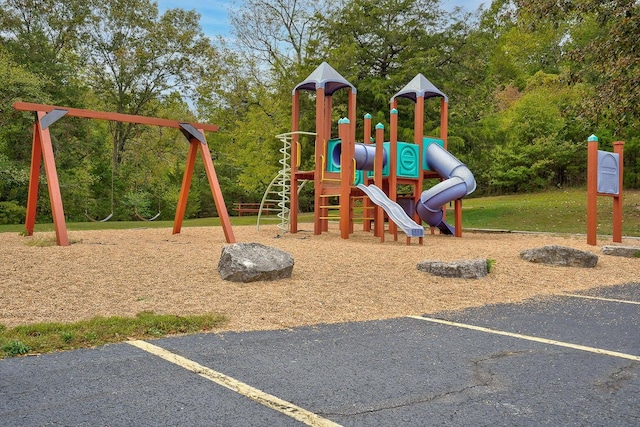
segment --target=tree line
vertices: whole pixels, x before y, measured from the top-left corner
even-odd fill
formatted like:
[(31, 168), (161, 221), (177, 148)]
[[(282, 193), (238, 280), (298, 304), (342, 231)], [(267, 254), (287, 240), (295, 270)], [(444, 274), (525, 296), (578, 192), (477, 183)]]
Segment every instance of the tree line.
[[(389, 98), (420, 72), (449, 97), (449, 150), (469, 166), (478, 181), (478, 195), (504, 194), (584, 185), (586, 177), (586, 140), (591, 133), (599, 136), (602, 149), (610, 150), (614, 140), (625, 140), (625, 187), (640, 189), (640, 73), (637, 47), (640, 33), (640, 4), (632, 0), (599, 1), (595, 0), (496, 0), (476, 11), (445, 11), (439, 0), (243, 0), (230, 13), (231, 37), (206, 37), (197, 11), (176, 8), (160, 13), (156, 3), (149, 0), (0, 0), (0, 224), (24, 221), (29, 171), (33, 114), (12, 110), (13, 101), (23, 101), (218, 124), (220, 131), (206, 136), (226, 202), (257, 201), (279, 169), (281, 143), (273, 135), (290, 131), (291, 90), (324, 60), (358, 88), (358, 115), (371, 114), (375, 123), (388, 124)], [(69, 220), (100, 219), (112, 214), (114, 219), (173, 218), (186, 156), (186, 140), (177, 130), (65, 117), (50, 128), (66, 214)], [(197, 168), (192, 184), (187, 217), (203, 217), (217, 214), (202, 166)], [(399, 105), (399, 140), (412, 141), (413, 105)], [(427, 102), (425, 134), (439, 136), (439, 103)], [(314, 131), (314, 110), (312, 95), (302, 100), (301, 130)], [(46, 182), (40, 182), (39, 221), (50, 214)], [(303, 145), (303, 163), (312, 162), (312, 144)], [(337, 94), (335, 118), (346, 115)], [(302, 210), (311, 201), (302, 196)]]

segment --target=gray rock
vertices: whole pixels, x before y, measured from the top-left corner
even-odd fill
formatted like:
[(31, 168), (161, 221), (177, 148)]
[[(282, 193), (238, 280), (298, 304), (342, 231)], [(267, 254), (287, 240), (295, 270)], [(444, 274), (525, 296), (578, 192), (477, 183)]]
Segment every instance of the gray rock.
[(542, 247), (524, 250), (520, 252), (520, 258), (527, 261), (552, 265), (591, 268), (595, 267), (598, 261), (598, 256), (593, 253), (559, 245), (550, 245)]
[(471, 260), (459, 260), (450, 262), (446, 262), (426, 260), (417, 264), (417, 270), (429, 273), (433, 275), (444, 277), (465, 278), (480, 278), (485, 276), (488, 274), (487, 267), (487, 259), (475, 259)]
[(218, 265), (218, 272), (223, 280), (248, 283), (248, 282), (268, 280), (277, 280), (291, 277), (294, 264), (293, 257), (288, 253), (279, 249), (266, 246), (259, 243), (238, 243), (224, 246), (222, 252)]
[(640, 247), (626, 246), (603, 246), (602, 250), (601, 250), (603, 254), (608, 255), (625, 257), (636, 258), (640, 258)]

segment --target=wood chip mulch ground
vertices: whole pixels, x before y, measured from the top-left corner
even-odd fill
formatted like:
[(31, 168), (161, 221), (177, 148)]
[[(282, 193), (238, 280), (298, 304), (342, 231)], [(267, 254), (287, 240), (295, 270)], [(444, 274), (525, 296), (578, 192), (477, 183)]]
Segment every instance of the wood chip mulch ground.
[[(223, 313), (230, 318), (222, 330), (242, 331), (287, 328), (313, 324), (380, 319), (422, 314), (501, 302), (518, 302), (531, 297), (640, 281), (640, 259), (606, 256), (600, 252), (602, 246), (614, 244), (609, 240), (599, 240), (597, 246), (586, 245), (586, 237), (533, 234), (464, 232), (462, 239), (439, 235), (427, 235), (422, 246), (415, 239), (408, 247), (402, 233), (396, 242), (388, 233), (383, 244), (370, 233), (357, 231), (347, 240), (341, 239), (334, 223), (324, 235), (313, 235), (310, 224), (302, 224), (310, 230), (280, 236), (275, 225), (233, 227), (237, 242), (257, 242), (287, 251), (295, 258), (292, 278), (273, 282), (234, 283), (222, 281), (217, 272), (217, 265), (225, 239), (221, 227), (183, 228), (181, 234), (171, 235), (171, 228), (68, 232), (72, 245), (68, 247), (28, 245), (34, 239), (53, 239), (53, 233), (37, 233), (32, 237), (23, 237), (15, 233), (0, 233), (0, 323), (8, 327), (39, 322), (71, 322), (100, 316), (132, 316), (142, 311), (180, 315), (212, 313)], [(519, 258), (520, 250), (555, 244), (593, 252), (601, 258), (593, 269), (545, 266), (524, 261)], [(490, 275), (480, 279), (458, 279), (435, 277), (417, 270), (416, 263), (425, 260), (449, 261), (475, 258), (495, 260)], [(623, 239), (622, 245), (639, 246), (639, 239)]]

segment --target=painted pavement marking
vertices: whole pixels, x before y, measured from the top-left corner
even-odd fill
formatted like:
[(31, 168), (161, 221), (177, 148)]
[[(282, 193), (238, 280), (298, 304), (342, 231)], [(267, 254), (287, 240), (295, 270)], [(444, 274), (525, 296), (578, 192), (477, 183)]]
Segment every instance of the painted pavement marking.
[(231, 390), (267, 407), (282, 413), (303, 423), (309, 426), (324, 427), (340, 427), (340, 425), (311, 412), (235, 379), (157, 346), (141, 340), (134, 340), (126, 342), (129, 344), (177, 365)]
[(565, 293), (566, 294), (561, 294), (559, 295), (570, 297), (589, 299), (597, 300), (620, 303), (633, 304), (640, 305), (640, 301), (623, 300), (619, 299), (615, 299), (600, 297), (584, 295), (577, 294), (573, 294)]
[(473, 325), (454, 322), (441, 319), (430, 318), (421, 316), (407, 316), (407, 317), (419, 320), (451, 326), (500, 335), (542, 343), (579, 350), (604, 355), (637, 361), (640, 361), (640, 356), (633, 355), (597, 348), (575, 344), (543, 338), (504, 331)]

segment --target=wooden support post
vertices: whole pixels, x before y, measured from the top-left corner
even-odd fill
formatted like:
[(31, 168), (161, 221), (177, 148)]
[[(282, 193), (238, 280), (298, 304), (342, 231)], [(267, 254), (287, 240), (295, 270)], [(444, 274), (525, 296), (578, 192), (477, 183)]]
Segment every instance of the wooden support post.
[[(383, 145), (384, 141), (384, 124), (378, 123), (375, 127), (375, 137), (376, 147), (374, 165), (374, 183), (378, 188), (383, 189), (383, 167), (384, 149)], [(375, 211), (374, 236), (379, 237), (382, 244), (384, 241), (384, 232), (385, 214), (384, 210), (381, 206), (377, 205)]]
[[(369, 198), (365, 197), (362, 204), (363, 210), (363, 215), (365, 218), (363, 221), (363, 231), (367, 232), (371, 232), (371, 225), (372, 221), (369, 219), (365, 219), (371, 217), (372, 208), (372, 204)], [(363, 140), (364, 144), (371, 144), (371, 132), (372, 116), (368, 113), (364, 115), (364, 131)], [(368, 171), (363, 171), (363, 185), (369, 185)]]
[(322, 205), (322, 197), (323, 185), (322, 181), (323, 171), (323, 164), (322, 159), (327, 154), (323, 152), (326, 144), (325, 132), (326, 128), (324, 121), (325, 111), (324, 101), (325, 103), (324, 89), (320, 87), (316, 89), (316, 132), (317, 134), (315, 142), (315, 161), (314, 184), (314, 235), (320, 235), (323, 230), (323, 226), (328, 220), (321, 220), (323, 209), (319, 207)]
[(46, 114), (46, 111), (38, 110), (36, 112), (37, 119), (34, 125), (34, 133), (32, 151), (32, 162), (31, 167), (26, 219), (25, 224), (27, 234), (32, 236), (34, 228), (37, 207), (38, 191), (38, 184), (40, 172), (41, 158), (43, 158), (52, 214), (57, 245), (62, 246), (69, 246), (69, 243), (64, 212), (59, 183), (49, 129), (45, 128), (43, 129), (41, 121)]
[(236, 241), (232, 228), (229, 215), (226, 207), (215, 169), (213, 163), (209, 149), (207, 144), (196, 141), (199, 145), (201, 155), (212, 194), (217, 213), (221, 223), (225, 237), (226, 243), (236, 243)]
[(32, 236), (34, 231), (35, 221), (37, 208), (39, 180), (41, 164), (42, 150), (40, 140), (38, 124), (36, 123), (33, 128), (32, 148), (29, 185), (26, 216), (25, 225), (25, 231), (28, 236)]
[(340, 217), (340, 228), (341, 238), (348, 240), (352, 222), (352, 213), (350, 200), (351, 190), (354, 178), (354, 146), (355, 142), (352, 137), (351, 132), (351, 123), (348, 118), (344, 118), (339, 121), (339, 135), (342, 141), (341, 160), (341, 174), (339, 207)]
[(624, 141), (615, 141), (613, 144), (613, 151), (619, 155), (619, 184), (618, 186), (619, 190), (618, 194), (613, 197), (613, 242), (622, 243), (622, 217), (623, 195), (623, 169)]
[[(414, 187), (413, 202), (415, 207), (420, 201), (420, 197), (423, 190), (424, 182), (424, 172), (422, 166), (425, 153), (423, 140), (424, 136), (424, 95), (418, 96), (417, 94), (414, 115), (414, 143), (418, 145), (418, 165), (417, 167), (419, 172), (417, 181)], [(422, 220), (418, 214), (417, 209), (413, 216), (414, 221), (418, 224), (422, 224)]]
[(462, 199), (456, 199), (454, 203), (454, 212), (455, 220), (454, 224), (455, 232), (455, 237), (462, 237)]
[(597, 167), (598, 145), (598, 139), (595, 135), (591, 135), (588, 139), (587, 168), (587, 244), (592, 245), (596, 245), (597, 241)]
[[(396, 101), (391, 102), (393, 107), (390, 112), (390, 135), (389, 166), (389, 176), (388, 180), (389, 184), (389, 199), (397, 203), (397, 187), (398, 183), (397, 172), (397, 156), (398, 150), (397, 146), (398, 138), (398, 111), (395, 107)], [(394, 237), (394, 241), (398, 241), (398, 227), (393, 221), (389, 221), (389, 231)]]
[(186, 209), (193, 173), (199, 142), (194, 140), (190, 142), (189, 148), (186, 161), (181, 188), (179, 195), (178, 202), (174, 219), (173, 234), (180, 234), (182, 223)]
[(441, 114), (440, 123), (441, 121), (440, 130), (440, 137), (443, 141), (444, 148), (448, 150), (448, 102), (446, 98), (442, 98), (441, 103)]
[(38, 111), (38, 122), (35, 127), (38, 127), (39, 131), (45, 170), (54, 225), (56, 236), (57, 245), (62, 246), (68, 246), (69, 242), (67, 233), (66, 224), (58, 177), (49, 129), (42, 129), (40, 121), (45, 114)]

